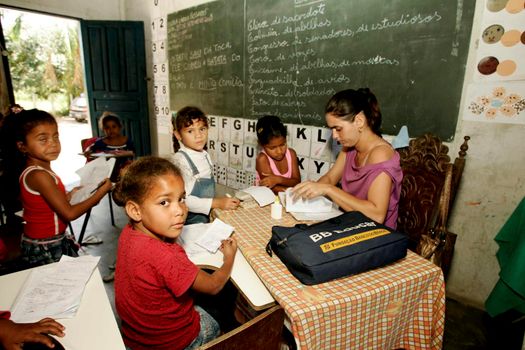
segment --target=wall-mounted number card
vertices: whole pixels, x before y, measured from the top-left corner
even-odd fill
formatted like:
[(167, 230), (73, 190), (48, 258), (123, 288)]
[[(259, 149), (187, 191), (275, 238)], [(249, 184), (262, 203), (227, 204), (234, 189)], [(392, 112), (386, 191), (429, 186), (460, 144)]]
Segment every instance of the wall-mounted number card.
[(166, 62), (167, 60), (167, 44), (166, 40), (160, 40), (156, 41), (153, 41), (152, 44), (151, 49), (152, 55), (152, 59), (154, 63), (162, 62)]
[(168, 70), (169, 65), (167, 61), (163, 62), (154, 63), (152, 69), (153, 75), (155, 80), (159, 79), (164, 80), (168, 80), (169, 71)]

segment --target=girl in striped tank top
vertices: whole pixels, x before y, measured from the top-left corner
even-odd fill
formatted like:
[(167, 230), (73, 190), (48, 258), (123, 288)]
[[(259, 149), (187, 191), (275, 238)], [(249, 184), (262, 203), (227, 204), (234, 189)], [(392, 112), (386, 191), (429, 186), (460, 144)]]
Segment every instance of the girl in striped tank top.
[(63, 254), (77, 256), (77, 247), (74, 238), (66, 235), (65, 230), (69, 222), (81, 216), (90, 208), (97, 204), (104, 195), (111, 189), (112, 185), (108, 178), (90, 198), (72, 206), (69, 201), (73, 192), (66, 193), (65, 188), (61, 180), (51, 169), (51, 161), (56, 160), (60, 154), (61, 148), (57, 122), (53, 116), (43, 110), (24, 110), (17, 114), (13, 124), (15, 141), (19, 152), (18, 156), (24, 157), (26, 166), (19, 178), (20, 194), (24, 211), (24, 231), (21, 244), (23, 258), (32, 265), (41, 265), (58, 261)]

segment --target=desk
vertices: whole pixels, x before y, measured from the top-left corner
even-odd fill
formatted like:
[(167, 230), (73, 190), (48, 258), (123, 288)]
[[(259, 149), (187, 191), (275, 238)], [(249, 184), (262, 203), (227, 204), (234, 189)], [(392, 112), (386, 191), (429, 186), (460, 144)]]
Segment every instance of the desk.
[[(75, 317), (70, 319), (59, 319), (58, 321), (66, 327), (64, 338), (58, 338), (64, 347), (69, 350), (85, 350), (100, 349), (115, 350), (126, 349), (122, 339), (98, 269), (96, 268), (86, 286), (82, 299), (81, 304)], [(25, 280), (31, 271), (40, 267), (26, 270), (11, 274), (0, 276), (0, 310), (9, 310)]]
[(428, 261), (409, 251), (406, 258), (384, 267), (356, 275), (313, 286), (305, 286), (295, 279), (276, 255), (269, 257), (264, 249), (271, 236), (271, 225), (292, 226), (297, 223), (289, 213), (284, 213), (282, 220), (272, 220), (270, 214), (270, 206), (262, 208), (240, 208), (234, 211), (215, 211), (218, 218), (235, 227), (239, 247), (249, 263), (277, 301), (285, 310), (298, 345), (302, 349), (386, 349), (407, 348), (441, 349), (444, 330), (445, 304), (445, 289), (443, 276), (440, 269)]

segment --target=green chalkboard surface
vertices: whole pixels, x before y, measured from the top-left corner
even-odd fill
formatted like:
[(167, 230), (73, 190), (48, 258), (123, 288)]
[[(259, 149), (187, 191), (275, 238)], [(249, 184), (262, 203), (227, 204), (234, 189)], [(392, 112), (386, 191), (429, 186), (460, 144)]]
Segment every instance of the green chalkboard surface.
[[(168, 18), (171, 109), (192, 103), (200, 105), (207, 113), (255, 118), (265, 114), (276, 114), (289, 123), (324, 126), (324, 105), (335, 92), (349, 88), (369, 87), (377, 96), (383, 113), (383, 131), (388, 134), (396, 134), (402, 125), (407, 125), (412, 136), (431, 130), (445, 140), (453, 139), (456, 126), (475, 3), (475, 0), (397, 0), (393, 1), (375, 0), (290, 0), (221, 0), (171, 14)], [(217, 44), (223, 44), (225, 54), (220, 64), (196, 66), (195, 52)], [(210, 57), (222, 53), (206, 50)], [(208, 20), (192, 20), (201, 16), (208, 16)], [(203, 84), (208, 78), (213, 85)], [(226, 83), (220, 84), (222, 78)]]
[(243, 50), (244, 12), (244, 5), (242, 0), (229, 0), (212, 2), (201, 6), (195, 7), (168, 15), (168, 43), (170, 99), (170, 108), (175, 111), (187, 105), (199, 106), (208, 114), (235, 116), (239, 117), (243, 116), (244, 84)]

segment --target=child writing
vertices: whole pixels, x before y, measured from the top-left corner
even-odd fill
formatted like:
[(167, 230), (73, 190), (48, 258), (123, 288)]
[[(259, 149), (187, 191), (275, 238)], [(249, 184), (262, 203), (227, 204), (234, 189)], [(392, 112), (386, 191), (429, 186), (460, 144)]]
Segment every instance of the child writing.
[(65, 234), (65, 230), (69, 221), (76, 219), (99, 202), (102, 197), (111, 189), (112, 185), (109, 179), (105, 179), (91, 197), (75, 205), (69, 204), (72, 192), (66, 193), (65, 188), (61, 180), (51, 169), (51, 161), (56, 160), (60, 154), (61, 148), (57, 123), (53, 116), (44, 111), (33, 109), (19, 112), (14, 120), (14, 135), (19, 154), (25, 158), (25, 168), (19, 178), (20, 192), (24, 213), (25, 222), (21, 245), (23, 258), (31, 264), (40, 265), (58, 261), (63, 254), (77, 256), (77, 246), (73, 239)]
[(262, 149), (256, 160), (256, 184), (269, 187), (277, 194), (279, 191), (283, 191), (289, 187), (293, 187), (301, 181), (296, 152), (292, 149), (287, 147), (287, 143), (286, 139), (287, 133), (287, 129), (277, 116), (271, 116), (267, 115), (258, 120), (256, 126), (256, 131), (258, 142)]
[(85, 153), (89, 160), (91, 154), (99, 152), (112, 153), (119, 155), (116, 159), (114, 170), (111, 176), (111, 180), (116, 182), (121, 171), (125, 167), (130, 164), (133, 159), (135, 148), (132, 140), (128, 137), (122, 134), (123, 125), (120, 117), (113, 113), (105, 111), (102, 115), (99, 121), (99, 126), (104, 132), (105, 136), (96, 140), (88, 149)]
[(169, 161), (158, 157), (143, 157), (131, 164), (126, 170), (113, 192), (116, 203), (123, 206), (131, 222), (123, 230), (119, 239), (115, 283), (115, 299), (117, 311), (122, 321), (121, 329), (126, 346), (135, 350), (148, 349), (193, 349), (215, 338), (219, 333), (219, 327), (216, 321), (200, 307), (194, 305), (190, 290), (210, 294), (217, 294), (229, 279), (237, 247), (235, 239), (231, 238), (222, 242), (221, 250), (224, 256), (224, 264), (210, 275), (194, 265), (188, 258), (183, 248), (176, 243), (176, 239), (181, 233), (188, 212), (185, 202), (186, 195), (182, 176), (178, 168)]
[(213, 166), (209, 156), (205, 149), (208, 135), (208, 120), (205, 114), (199, 108), (189, 106), (183, 108), (177, 112), (176, 118), (173, 122), (174, 136), (173, 140), (175, 153), (172, 159), (173, 163), (178, 166), (182, 173), (186, 191), (188, 195), (186, 201), (189, 212), (186, 224), (203, 223), (209, 222), (209, 214), (212, 208), (226, 209), (227, 210), (236, 209), (240, 203), (239, 199), (226, 197), (215, 197), (215, 184), (213, 176)]

